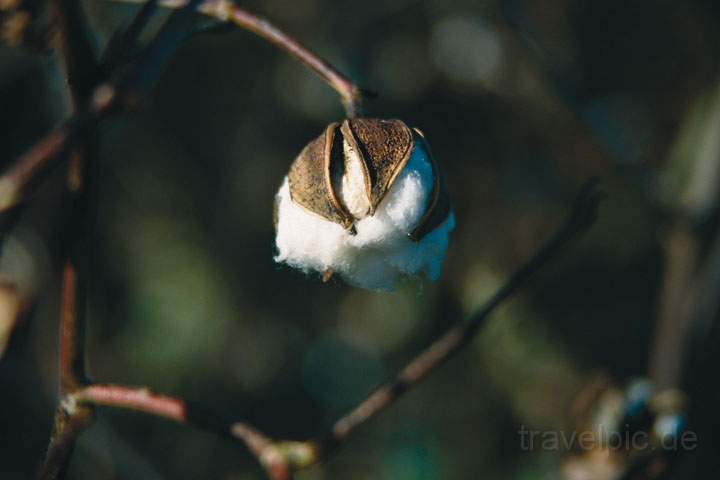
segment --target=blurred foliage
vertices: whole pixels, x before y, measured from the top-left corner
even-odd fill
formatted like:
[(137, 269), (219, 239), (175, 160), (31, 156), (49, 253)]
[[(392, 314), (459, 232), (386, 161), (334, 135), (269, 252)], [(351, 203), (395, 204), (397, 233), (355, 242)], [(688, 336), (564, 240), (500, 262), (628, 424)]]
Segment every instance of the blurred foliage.
[[(714, 231), (718, 154), (720, 9), (714, 0), (667, 1), (395, 0), (254, 0), (242, 5), (266, 16), (380, 96), (366, 104), (367, 116), (400, 118), (423, 129), (446, 169), (458, 220), (443, 281), (389, 295), (368, 292), (302, 275), (273, 263), (272, 201), (290, 163), (306, 142), (344, 114), (334, 92), (294, 60), (245, 31), (194, 35), (170, 62), (141, 112), (117, 115), (99, 128), (100, 199), (89, 328), (89, 369), (94, 380), (138, 384), (206, 403), (281, 437), (302, 438), (319, 433), (439, 333), (478, 305), (538, 246), (562, 218), (579, 184), (590, 175), (602, 175), (608, 196), (596, 227), (570, 254), (539, 275), (528, 289), (501, 309), (470, 347), (362, 430), (333, 459), (300, 475), (301, 479), (381, 479), (404, 480), (479, 478), (556, 479), (560, 459), (554, 452), (520, 452), (517, 430), (520, 424), (535, 428), (566, 428), (573, 398), (599, 369), (621, 380), (646, 372), (662, 276), (662, 240), (669, 214), (680, 210), (696, 217), (700, 239)], [(55, 400), (58, 269), (56, 249), (63, 174), (59, 171), (33, 200), (4, 253), (2, 273), (22, 278), (21, 287), (37, 293), (38, 301), (16, 331), (0, 369), (0, 479), (30, 478), (43, 458)], [(259, 468), (231, 442), (160, 420), (124, 412), (102, 411), (96, 424), (81, 439), (71, 469), (70, 478), (211, 478), (238, 480), (262, 478)], [(0, 52), (0, 162), (4, 166), (60, 117), (64, 99), (52, 58), (5, 47)], [(100, 47), (137, 7), (100, 0), (85, 1)], [(695, 174), (709, 186), (690, 189)]]

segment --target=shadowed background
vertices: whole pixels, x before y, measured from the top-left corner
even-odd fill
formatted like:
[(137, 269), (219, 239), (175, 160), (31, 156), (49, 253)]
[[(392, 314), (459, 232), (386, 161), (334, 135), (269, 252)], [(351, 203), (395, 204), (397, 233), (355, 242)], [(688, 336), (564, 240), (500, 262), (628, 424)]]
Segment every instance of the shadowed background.
[[(569, 428), (574, 398), (600, 371), (620, 382), (647, 373), (660, 305), (668, 231), (681, 218), (702, 254), (716, 233), (720, 148), (720, 87), (718, 67), (720, 10), (714, 1), (441, 1), (257, 0), (242, 5), (269, 18), (379, 97), (365, 104), (366, 116), (400, 119), (423, 130), (445, 168), (458, 222), (441, 283), (413, 285), (393, 294), (373, 293), (310, 277), (274, 263), (272, 199), (297, 152), (344, 112), (333, 90), (294, 60), (251, 34), (238, 30), (193, 36), (168, 65), (141, 112), (117, 115), (99, 125), (99, 204), (89, 322), (88, 370), (94, 380), (142, 385), (213, 406), (276, 437), (302, 438), (319, 434), (445, 328), (476, 308), (552, 231), (563, 218), (579, 185), (590, 175), (601, 175), (607, 196), (597, 226), (561, 260), (542, 272), (522, 294), (500, 309), (472, 345), (367, 426), (325, 464), (302, 473), (299, 479), (556, 479), (561, 459), (559, 452), (521, 452), (518, 428)], [(56, 396), (58, 281), (57, 251), (63, 172), (59, 171), (41, 189), (5, 247), (0, 267), (38, 300), (15, 333), (0, 366), (0, 479), (30, 479), (43, 459)], [(241, 448), (225, 439), (139, 414), (101, 410), (98, 421), (79, 439), (69, 478), (177, 478), (260, 479), (261, 471)], [(60, 89), (51, 59), (4, 47), (0, 51), (0, 161), (5, 165), (60, 119)], [(100, 47), (137, 7), (107, 1), (85, 1)], [(719, 387), (712, 381), (706, 387), (713, 399)]]

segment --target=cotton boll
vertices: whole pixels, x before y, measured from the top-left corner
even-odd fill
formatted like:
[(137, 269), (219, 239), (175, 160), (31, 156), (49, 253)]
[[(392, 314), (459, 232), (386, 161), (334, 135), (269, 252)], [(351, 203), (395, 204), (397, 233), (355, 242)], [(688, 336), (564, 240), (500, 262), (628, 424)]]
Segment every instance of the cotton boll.
[[(276, 260), (306, 272), (331, 272), (341, 277), (349, 284), (370, 289), (391, 291), (408, 278), (423, 274), (432, 280), (439, 279), (449, 241), (449, 235), (455, 225), (455, 219), (449, 207), (439, 223), (429, 215), (436, 206), (438, 197), (435, 167), (421, 137), (411, 136), (412, 142), (406, 149), (405, 160), (398, 154), (394, 157), (399, 167), (393, 175), (388, 175), (388, 188), (384, 191), (376, 185), (371, 185), (368, 179), (369, 161), (363, 156), (376, 154), (381, 149), (372, 145), (360, 152), (348, 126), (343, 124), (342, 160), (326, 156), (326, 183), (320, 187), (329, 190), (328, 197), (354, 219), (350, 228), (323, 216), (327, 203), (316, 209), (312, 203), (301, 206), (292, 193), (293, 179), (285, 179), (276, 198), (277, 217)], [(414, 241), (409, 235), (430, 218), (436, 222), (429, 231)], [(330, 151), (330, 145), (339, 150), (339, 139), (334, 136), (332, 124), (326, 132), (325, 153)], [(300, 200), (311, 199), (314, 203), (325, 202), (322, 197), (317, 199), (303, 190)], [(314, 157), (297, 159), (308, 163), (302, 167), (308, 169), (311, 160), (318, 164), (319, 155)], [(375, 164), (392, 166), (390, 153)], [(374, 211), (371, 192), (380, 195)], [(387, 172), (379, 172), (371, 178), (375, 181)], [(342, 168), (333, 167), (332, 161), (338, 161)], [(301, 183), (305, 177), (300, 177), (295, 184)], [(323, 177), (312, 174), (314, 180)]]

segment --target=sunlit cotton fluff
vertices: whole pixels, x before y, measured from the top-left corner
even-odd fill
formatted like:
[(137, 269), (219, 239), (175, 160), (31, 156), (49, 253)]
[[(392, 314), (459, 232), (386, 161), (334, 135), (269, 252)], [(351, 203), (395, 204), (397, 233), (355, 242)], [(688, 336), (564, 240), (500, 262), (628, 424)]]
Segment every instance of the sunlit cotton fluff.
[(405, 279), (423, 274), (434, 281), (440, 277), (449, 241), (449, 235), (456, 223), (452, 211), (441, 224), (415, 243), (407, 236), (418, 224), (427, 210), (433, 188), (433, 169), (427, 154), (420, 142), (416, 142), (412, 156), (371, 217), (366, 214), (369, 208), (361, 170), (356, 168), (357, 154), (345, 143), (345, 171), (338, 193), (345, 206), (356, 216), (367, 215), (355, 222), (356, 232), (354, 236), (339, 224), (329, 221), (302, 208), (291, 200), (288, 178), (286, 177), (277, 195), (277, 229), (276, 244), (278, 253), (275, 260), (309, 273), (332, 271), (350, 284), (368, 289), (392, 291)]

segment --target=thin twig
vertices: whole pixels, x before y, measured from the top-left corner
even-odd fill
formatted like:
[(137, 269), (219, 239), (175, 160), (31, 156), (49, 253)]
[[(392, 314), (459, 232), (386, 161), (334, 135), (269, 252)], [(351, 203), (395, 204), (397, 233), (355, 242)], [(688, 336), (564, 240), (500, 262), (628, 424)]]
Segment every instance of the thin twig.
[[(108, 384), (92, 384), (77, 390), (72, 396), (72, 401), (80, 405), (89, 405), (111, 407), (141, 412), (209, 431), (241, 442), (253, 455), (274, 480), (286, 480), (291, 478), (292, 469), (296, 463), (309, 464), (316, 460), (309, 446), (301, 442), (274, 442), (251, 426), (244, 423), (230, 421), (217, 414), (204, 409), (176, 397), (154, 393), (146, 388), (142, 388)], [(289, 456), (297, 460), (291, 465), (288, 461)]]
[[(127, 92), (121, 96), (116, 84), (120, 79), (114, 79), (93, 89), (88, 107), (50, 132), (14, 162), (10, 168), (0, 177), (0, 213), (5, 212), (17, 206), (25, 195), (28, 188), (41, 174), (49, 169), (76, 136), (87, 128), (95, 125), (122, 104), (124, 98), (133, 97)], [(209, 0), (200, 5), (199, 11), (207, 15), (222, 21), (230, 21), (257, 34), (286, 51), (316, 73), (337, 91), (346, 110), (347, 116), (351, 118), (360, 114), (363, 91), (347, 77), (327, 62), (266, 20), (238, 7), (228, 0)], [(143, 20), (130, 25), (131, 34), (123, 37), (124, 44), (135, 39), (146, 22), (146, 18), (151, 8), (141, 10), (138, 14)], [(188, 0), (168, 0), (160, 3), (165, 7), (178, 8), (189, 5)], [(109, 55), (112, 60), (127, 58), (117, 53), (127, 50), (114, 44)], [(132, 3), (139, 3), (143, 0), (114, 0)], [(163, 61), (153, 61), (153, 65), (161, 65)], [(103, 69), (107, 69), (108, 65), (103, 65)]]
[[(92, 233), (97, 203), (91, 178), (93, 165), (94, 129), (98, 121), (113, 109), (118, 99), (116, 84), (125, 86), (138, 81), (139, 69), (146, 65), (150, 56), (154, 62), (161, 63), (177, 45), (175, 28), (182, 30), (200, 0), (192, 0), (186, 8), (173, 15), (163, 26), (140, 60), (146, 62), (135, 69), (122, 65), (105, 64), (110, 70), (101, 71), (95, 58), (79, 61), (76, 55), (91, 54), (86, 41), (79, 46), (69, 42), (81, 32), (86, 32), (82, 12), (76, 0), (71, 0), (72, 6), (60, 16), (66, 44), (60, 50), (63, 54), (69, 79), (83, 79), (69, 85), (75, 105), (74, 117), (62, 127), (51, 133), (46, 148), (33, 149), (24, 157), (20, 159), (3, 179), (9, 187), (8, 198), (13, 202), (5, 201), (10, 206), (17, 202), (30, 181), (68, 146), (75, 136), (84, 135), (73, 143), (67, 185), (72, 203), (63, 247), (64, 267), (60, 329), (60, 400), (56, 413), (47, 454), (41, 475), (42, 480), (54, 480), (63, 478), (68, 467), (76, 439), (92, 421), (95, 412), (92, 405), (77, 403), (74, 393), (88, 382), (84, 369), (85, 357), (84, 343), (85, 309), (93, 251)], [(142, 28), (135, 28), (122, 38), (123, 43), (134, 45)], [(88, 68), (89, 63), (95, 65), (94, 78), (86, 77), (77, 68)], [(142, 9), (143, 18), (131, 24), (131, 28), (145, 20), (146, 10)], [(89, 100), (90, 105), (85, 112), (77, 112)], [(101, 83), (111, 74), (113, 83)], [(115, 75), (114, 68), (123, 69), (121, 75)]]
[(99, 63), (95, 55), (91, 37), (88, 27), (85, 13), (79, 0), (54, 0), (53, 4), (60, 24), (60, 44), (58, 49), (63, 60), (63, 65), (66, 71), (69, 89), (76, 107), (84, 105), (91, 95), (96, 85), (99, 74)]
[[(97, 67), (98, 78), (85, 103), (85, 97), (78, 94), (73, 94), (76, 104), (76, 111), (72, 117), (54, 129), (16, 160), (0, 179), (0, 214), (17, 206), (26, 195), (29, 186), (60, 159), (61, 155), (76, 138), (83, 136), (101, 120), (117, 110), (119, 106), (128, 107), (136, 103), (140, 84), (146, 86), (157, 77), (158, 72), (180, 43), (178, 37), (185, 34), (184, 29), (200, 0), (191, 0), (184, 9), (175, 13), (161, 28), (155, 39), (135, 61), (128, 64), (121, 63), (136, 45), (143, 26), (147, 25), (148, 8), (142, 8), (128, 28), (114, 44), (101, 69)], [(81, 180), (78, 165), (71, 163), (71, 186)], [(83, 77), (69, 71), (80, 63), (67, 59), (68, 78)], [(117, 50), (126, 55), (118, 55)], [(81, 84), (86, 85), (87, 79)]]
[[(223, 22), (230, 22), (259, 36), (278, 47), (301, 62), (307, 67), (318, 75), (339, 94), (348, 118), (352, 118), (360, 115), (363, 93), (362, 89), (328, 62), (302, 45), (296, 40), (266, 19), (250, 12), (238, 6), (231, 0), (206, 0), (198, 9), (201, 13)], [(163, 6), (169, 8), (179, 8), (188, 4), (187, 0), (166, 0), (158, 2)], [(145, 0), (113, 0), (126, 3), (143, 3)]]
[(91, 406), (78, 406), (62, 402), (56, 412), (51, 438), (46, 458), (39, 479), (44, 480), (51, 480), (64, 478), (77, 438), (90, 423), (93, 417), (93, 410)]
[(410, 362), (393, 381), (378, 388), (356, 407), (336, 422), (328, 434), (319, 438), (302, 441), (272, 440), (248, 424), (228, 421), (216, 414), (198, 408), (181, 399), (152, 392), (146, 388), (98, 384), (83, 386), (70, 397), (73, 404), (112, 407), (137, 411), (190, 425), (241, 441), (261, 464), (272, 480), (287, 480), (295, 472), (321, 461), (348, 439), (357, 428), (394, 403), (404, 394), (464, 347), (499, 305), (524, 285), (531, 276), (555, 257), (579, 234), (588, 229), (594, 222), (600, 197), (597, 191), (595, 182), (590, 182), (582, 191), (569, 218), (535, 255), (518, 269), (498, 291), (488, 300), (486, 304), (466, 321), (453, 327)]
[(596, 189), (596, 181), (593, 180), (586, 185), (581, 193), (569, 218), (532, 258), (520, 267), (496, 293), (474, 314), (465, 322), (453, 327), (407, 365), (393, 381), (379, 388), (350, 412), (336, 422), (328, 436), (323, 440), (322, 445), (330, 449), (342, 442), (357, 428), (380, 411), (395, 402), (398, 398), (459, 351), (472, 339), (478, 330), (499, 305), (513, 294), (537, 271), (560, 252), (575, 236), (589, 228), (594, 221), (600, 196)]
[[(228, 2), (218, 2), (218, 9), (209, 8), (209, 12), (217, 11), (220, 15), (227, 14), (231, 22), (258, 35), (279, 47), (314, 71), (339, 93), (348, 118), (357, 117), (361, 112), (361, 104), (362, 98), (361, 89), (357, 86), (347, 77), (335, 69), (327, 62), (304, 47), (299, 43), (266, 20)], [(225, 5), (225, 9), (221, 8), (220, 5)]]
[(147, 26), (157, 9), (157, 0), (147, 0), (126, 27), (114, 33), (108, 42), (104, 50), (100, 63), (100, 67), (104, 75), (109, 77), (117, 66), (122, 64), (130, 59), (137, 49), (140, 36), (142, 32)]
[[(92, 47), (83, 10), (78, 0), (57, 1), (53, 2), (57, 11), (62, 39), (58, 51), (63, 61), (75, 118), (50, 134), (45, 148), (30, 151), (25, 158), (18, 161), (3, 179), (11, 189), (9, 198), (2, 203), (17, 202), (31, 180), (48, 164), (50, 159), (58, 157), (76, 134), (87, 133), (86, 141), (73, 144), (67, 175), (67, 188), (71, 197), (87, 202), (86, 191), (83, 185), (86, 174), (92, 132), (83, 128), (86, 120), (98, 116), (110, 104), (92, 102), (93, 107), (99, 107), (97, 111), (82, 115), (78, 113), (89, 101), (94, 94), (98, 79), (99, 68)], [(84, 317), (85, 288), (88, 273), (79, 257), (87, 254), (75, 245), (87, 234), (85, 228), (78, 228), (78, 224), (82, 223), (87, 209), (78, 201), (72, 201), (70, 219), (66, 226), (68, 240), (64, 246), (62, 254), (64, 259), (61, 302), (60, 325), (59, 404), (56, 410), (53, 428), (41, 478), (49, 480), (63, 478), (68, 467), (77, 438), (92, 420), (95, 410), (90, 406), (77, 406), (67, 401), (67, 395), (85, 382)]]
[(84, 343), (82, 336), (82, 328), (78, 321), (79, 316), (78, 309), (78, 273), (76, 265), (69, 258), (64, 265), (61, 305), (60, 336), (60, 372), (61, 392), (71, 392), (81, 383), (85, 382)]
[[(75, 119), (66, 123), (47, 137), (48, 141), (39, 149), (33, 149), (16, 163), (3, 178), (11, 188), (9, 198), (1, 203), (17, 202), (28, 184), (43, 167), (67, 147), (74, 136), (81, 133), (87, 134), (85, 140), (74, 145), (70, 157), (67, 186), (71, 196), (85, 198), (83, 184), (89, 159), (92, 131), (85, 128), (86, 120), (95, 116), (109, 105), (97, 103), (98, 112), (80, 116), (78, 112), (91, 100), (98, 80), (99, 67), (93, 51), (83, 9), (78, 0), (57, 1), (53, 2), (57, 12), (61, 36), (58, 51), (62, 59), (68, 82), (68, 90), (71, 96)], [(59, 389), (60, 401), (55, 414), (55, 419), (41, 478), (49, 480), (63, 478), (70, 462), (77, 437), (92, 420), (94, 411), (91, 406), (78, 407), (66, 401), (67, 395), (85, 381), (84, 316), (84, 295), (88, 272), (78, 267), (78, 250), (75, 244), (87, 232), (77, 228), (86, 210), (78, 208), (78, 202), (72, 202), (70, 220), (66, 226), (68, 240), (64, 246), (62, 254), (64, 258), (60, 320), (60, 352)]]
[(118, 102), (119, 96), (116, 90), (112, 85), (104, 84), (95, 89), (88, 110), (76, 114), (46, 135), (16, 160), (12, 165), (0, 178), (0, 214), (18, 206), (23, 199), (28, 187), (37, 179), (40, 174), (49, 170), (55, 160), (58, 160), (74, 138), (86, 131), (87, 128), (93, 125), (113, 111)]

